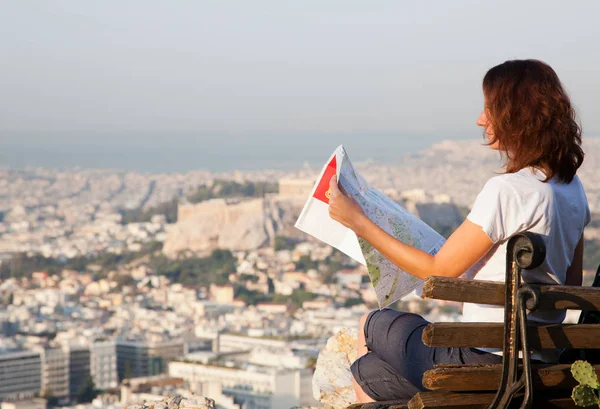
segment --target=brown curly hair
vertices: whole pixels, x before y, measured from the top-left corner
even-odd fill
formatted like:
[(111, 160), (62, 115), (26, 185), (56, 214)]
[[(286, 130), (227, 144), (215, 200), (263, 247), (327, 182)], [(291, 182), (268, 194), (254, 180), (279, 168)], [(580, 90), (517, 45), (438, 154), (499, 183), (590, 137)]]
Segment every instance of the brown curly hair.
[(570, 183), (584, 159), (584, 153), (581, 147), (581, 128), (577, 121), (574, 109), (556, 73), (549, 65), (537, 60), (511, 60), (491, 68), (486, 74), (483, 81), (483, 88), (489, 120), (494, 132), (489, 144), (499, 143), (500, 148), (507, 154), (506, 173), (513, 173), (530, 166), (545, 171), (547, 181), (555, 177), (562, 183)]

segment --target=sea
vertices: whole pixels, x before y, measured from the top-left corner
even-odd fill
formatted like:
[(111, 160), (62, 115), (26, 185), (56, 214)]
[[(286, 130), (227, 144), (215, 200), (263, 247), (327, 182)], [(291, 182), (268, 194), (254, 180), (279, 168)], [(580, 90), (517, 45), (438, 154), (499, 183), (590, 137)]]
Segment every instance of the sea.
[(307, 134), (297, 133), (267, 134), (209, 134), (201, 132), (162, 131), (142, 132), (54, 131), (50, 132), (32, 131), (0, 131), (0, 168), (18, 169), (28, 167), (59, 168), (94, 168), (131, 170), (155, 173), (185, 172), (195, 170), (226, 171), (237, 170), (284, 169), (297, 169), (308, 165), (320, 168), (338, 145), (343, 144), (353, 161), (376, 161), (389, 164), (397, 164), (405, 157), (416, 154), (435, 143), (445, 139), (458, 140), (473, 139), (482, 140), (478, 128), (464, 132), (434, 132), (338, 133)]

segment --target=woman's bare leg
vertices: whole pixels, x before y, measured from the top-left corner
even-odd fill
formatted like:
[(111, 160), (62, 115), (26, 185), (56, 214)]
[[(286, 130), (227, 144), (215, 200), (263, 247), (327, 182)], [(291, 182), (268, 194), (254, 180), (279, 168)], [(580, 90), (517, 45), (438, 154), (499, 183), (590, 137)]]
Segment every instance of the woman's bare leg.
[(372, 398), (365, 393), (360, 386), (353, 377), (352, 379), (354, 388), (356, 393), (357, 401), (358, 403), (362, 403), (375, 402)]
[[(367, 313), (362, 316), (360, 320), (358, 337), (357, 350), (357, 358), (358, 358), (368, 353), (366, 342), (364, 335), (364, 327), (369, 313)], [(374, 400), (365, 393), (360, 386), (352, 376), (353, 384), (358, 402), (361, 403), (374, 402)]]
[(364, 326), (365, 328), (367, 318), (370, 313), (366, 313), (360, 318), (359, 325), (358, 337), (357, 348), (357, 358), (362, 356), (368, 353), (368, 349), (366, 344)]

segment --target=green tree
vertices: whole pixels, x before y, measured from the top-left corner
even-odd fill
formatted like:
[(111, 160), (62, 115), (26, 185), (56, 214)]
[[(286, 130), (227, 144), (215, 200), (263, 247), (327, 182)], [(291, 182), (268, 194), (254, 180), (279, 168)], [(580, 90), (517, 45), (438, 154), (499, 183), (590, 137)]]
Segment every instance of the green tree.
[(145, 245), (142, 251), (145, 253), (149, 254), (153, 254), (157, 252), (162, 250), (163, 246), (164, 243), (155, 240)]
[(287, 237), (279, 235), (275, 237), (274, 242), (274, 249), (275, 251), (286, 250), (293, 250), (295, 247), (293, 240)]
[(118, 288), (122, 288), (126, 286), (134, 285), (135, 283), (135, 279), (129, 275), (118, 275), (115, 279), (116, 283), (117, 281)]
[(36, 271), (46, 271), (51, 274), (56, 274), (64, 269), (68, 269), (78, 271), (86, 271), (88, 265), (97, 265), (101, 267), (101, 271), (95, 273), (96, 279), (104, 278), (107, 271), (116, 270), (119, 265), (127, 264), (148, 254), (153, 255), (162, 249), (162, 243), (154, 241), (147, 244), (138, 252), (124, 252), (120, 254), (109, 253), (107, 252), (94, 255), (84, 256), (79, 256), (64, 260), (42, 257), (44, 256), (38, 254), (28, 255), (25, 253), (20, 253), (14, 254), (10, 259), (0, 263), (0, 279), (31, 277), (31, 274)]
[(334, 248), (331, 255), (324, 260), (322, 264), (322, 268), (319, 270), (322, 275), (322, 279), (323, 283), (328, 284), (335, 284), (337, 280), (336, 274), (341, 270), (347, 268), (352, 268), (351, 262), (349, 257)]
[(358, 305), (363, 303), (363, 302), (362, 298), (348, 298), (344, 303), (344, 305), (342, 305), (346, 308), (349, 308), (355, 305)]
[(289, 302), (298, 308), (302, 307), (302, 304), (306, 301), (312, 300), (318, 296), (317, 294), (305, 291), (306, 290), (298, 289), (293, 291), (291, 295), (277, 294), (273, 296), (273, 302), (279, 302), (284, 303)]
[(337, 280), (336, 274), (343, 268), (343, 264), (337, 260), (333, 260), (326, 264), (324, 269), (321, 271), (322, 277), (322, 282), (326, 284), (336, 284)]
[(58, 402), (58, 398), (54, 396), (54, 395), (50, 388), (48, 387), (43, 391), (42, 396), (47, 401), (47, 405), (51, 407), (56, 406), (57, 406)]
[(229, 274), (227, 273), (224, 273), (216, 275), (214, 282), (215, 285), (219, 286), (223, 286), (229, 283)]
[(311, 269), (317, 269), (318, 267), (318, 262), (314, 261), (310, 256), (311, 255), (302, 255), (296, 263), (296, 269), (299, 270), (306, 272)]
[(259, 277), (255, 275), (247, 274), (243, 273), (242, 275), (241, 273), (239, 280), (243, 282), (248, 281), (255, 283), (259, 280)]
[(120, 212), (122, 217), (121, 222), (122, 224), (146, 222), (150, 222), (154, 215), (164, 215), (167, 223), (175, 223), (177, 220), (177, 213), (179, 201), (179, 197), (175, 196), (170, 200), (160, 204), (152, 208), (145, 210), (140, 207), (135, 209), (123, 210)]
[(274, 280), (270, 277), (267, 278), (268, 292), (270, 294), (274, 294), (275, 292)]
[(163, 255), (152, 256), (149, 261), (149, 266), (157, 275), (164, 275), (168, 277), (174, 282), (186, 285), (201, 286), (207, 286), (213, 283), (221, 285), (228, 283), (228, 275), (236, 270), (236, 259), (229, 250), (215, 250), (209, 257), (196, 257), (180, 258), (172, 260)]
[(203, 185), (199, 187), (198, 187), (196, 191), (195, 191), (191, 194), (187, 196), (187, 200), (191, 203), (197, 203), (214, 198), (215, 197), (212, 192), (212, 189), (204, 185)]
[(249, 290), (245, 287), (240, 285), (234, 287), (234, 298), (242, 301), (249, 305), (255, 305), (261, 302), (271, 301), (271, 298), (269, 296), (257, 291)]
[(241, 183), (235, 181), (223, 180), (215, 180), (212, 186), (202, 185), (197, 188), (194, 192), (187, 196), (187, 200), (192, 203), (196, 203), (215, 198), (230, 198), (253, 197), (263, 197), (269, 193), (277, 193), (279, 184), (270, 182), (252, 182), (248, 181)]
[(91, 402), (98, 394), (95, 387), (92, 377), (88, 376), (85, 381), (80, 387), (77, 393), (77, 399), (78, 403), (87, 403)]

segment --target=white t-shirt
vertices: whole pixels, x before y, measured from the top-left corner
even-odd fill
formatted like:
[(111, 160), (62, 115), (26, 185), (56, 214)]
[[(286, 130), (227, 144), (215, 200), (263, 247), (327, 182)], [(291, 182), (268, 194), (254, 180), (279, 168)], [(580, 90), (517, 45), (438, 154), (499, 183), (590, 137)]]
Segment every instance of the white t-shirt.
[[(533, 270), (524, 270), (521, 275), (526, 283), (565, 284), (567, 270), (571, 264), (575, 249), (591, 216), (586, 196), (582, 185), (577, 175), (569, 184), (558, 183), (554, 178), (548, 182), (544, 183), (545, 176), (542, 171), (526, 168), (515, 173), (498, 175), (489, 180), (477, 197), (470, 213), (466, 219), (480, 226), (494, 244), (490, 251), (466, 274), (470, 279), (505, 282), (506, 250), (508, 239), (519, 232), (528, 231), (539, 234), (543, 237), (546, 247), (546, 258), (542, 265)], [(462, 320), (466, 322), (504, 322), (504, 307), (464, 303)], [(566, 315), (564, 310), (556, 311), (535, 311), (528, 314), (528, 320), (546, 323), (561, 323)]]

